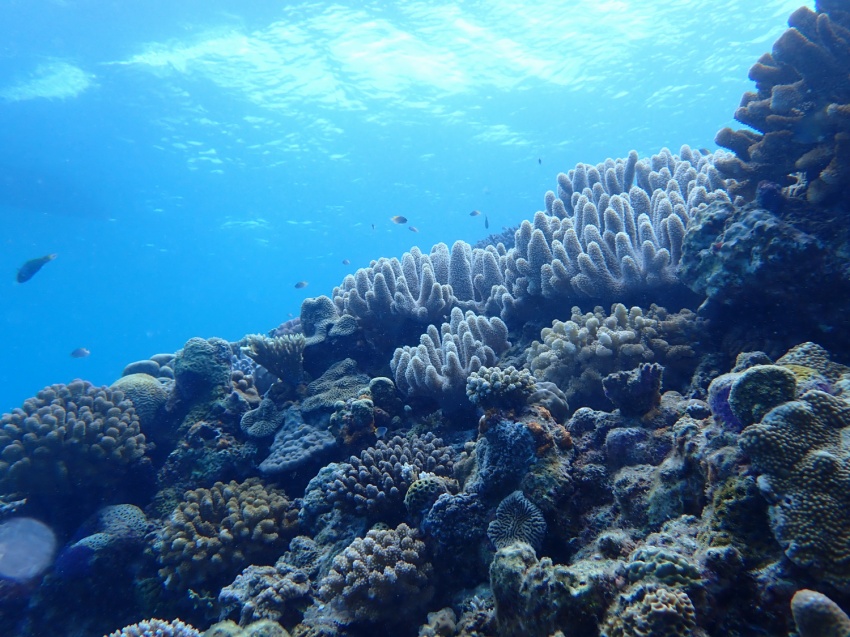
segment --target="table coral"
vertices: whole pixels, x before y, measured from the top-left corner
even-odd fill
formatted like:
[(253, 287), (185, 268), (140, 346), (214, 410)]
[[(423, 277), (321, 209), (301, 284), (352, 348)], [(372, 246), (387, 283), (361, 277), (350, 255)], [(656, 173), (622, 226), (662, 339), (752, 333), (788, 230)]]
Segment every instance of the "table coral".
[(394, 529), (369, 531), (365, 537), (354, 540), (334, 561), (330, 572), (319, 582), (318, 597), (326, 602), (344, 623), (376, 623), (399, 624), (425, 607), (435, 592), (431, 582), (433, 567), (427, 558), (426, 547), (416, 530), (402, 524)]
[(260, 564), (279, 555), (291, 533), (295, 530), (297, 512), (282, 492), (264, 486), (259, 480), (253, 478), (244, 482), (216, 483), (209, 489), (201, 488), (186, 492), (184, 499), (165, 522), (153, 546), (160, 567), (159, 574), (168, 589), (185, 590), (193, 587), (208, 590), (225, 583), (251, 562)]
[(716, 143), (733, 151), (736, 156), (717, 160), (716, 166), (735, 181), (729, 185), (730, 192), (752, 199), (760, 182), (765, 181), (788, 185), (793, 183), (792, 175), (802, 172), (806, 196), (811, 203), (821, 204), (847, 196), (850, 177), (850, 85), (847, 67), (850, 56), (850, 16), (833, 3), (818, 1), (815, 12), (804, 6), (793, 13), (788, 20), (789, 27), (774, 44), (772, 52), (764, 54), (750, 69), (749, 76), (756, 84), (756, 91), (745, 93), (734, 118), (757, 131), (724, 129), (717, 134)]
[(850, 450), (847, 445), (850, 422), (850, 402), (813, 389), (799, 399), (776, 407), (766, 414), (761, 422), (747, 427), (740, 435), (739, 444), (760, 474), (759, 485), (768, 499), (772, 532), (791, 561), (817, 575), (827, 582), (843, 590), (850, 590), (850, 495)]
[(245, 336), (246, 345), (241, 349), (258, 364), (270, 372), (280, 380), (290, 385), (296, 385), (300, 382), (303, 375), (303, 353), (306, 342), (304, 334), (289, 334), (272, 337), (256, 334)]

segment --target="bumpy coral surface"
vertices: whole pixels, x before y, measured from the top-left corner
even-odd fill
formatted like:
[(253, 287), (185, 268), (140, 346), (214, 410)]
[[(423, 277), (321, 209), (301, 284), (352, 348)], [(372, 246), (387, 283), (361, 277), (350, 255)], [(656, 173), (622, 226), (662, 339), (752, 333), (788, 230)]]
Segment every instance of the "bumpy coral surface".
[(25, 401), (22, 407), (0, 417), (0, 492), (17, 493), (24, 495), (77, 493), (93, 498), (142, 462), (146, 449), (145, 436), (140, 433), (139, 421), (132, 404), (120, 391), (97, 387), (78, 379), (67, 385), (53, 385), (42, 390), (36, 396)]
[(602, 633), (603, 637), (693, 637), (697, 626), (695, 609), (688, 595), (682, 591), (660, 587), (639, 588), (621, 613), (609, 619)]
[(493, 407), (497, 405), (511, 406), (524, 404), (531, 395), (538, 390), (534, 376), (526, 369), (517, 370), (514, 366), (509, 366), (503, 369), (496, 367), (483, 367), (469, 375), (467, 379), (466, 393), (471, 403), (487, 407)]
[(501, 502), (497, 508), (495, 518), (488, 527), (487, 533), (489, 538), (497, 549), (504, 548), (518, 542), (523, 542), (536, 549), (540, 548), (546, 533), (546, 523), (541, 510), (520, 491), (515, 491)]
[(108, 635), (108, 637), (200, 637), (201, 633), (191, 626), (179, 620), (174, 620), (170, 622), (158, 619), (149, 619), (127, 626)]
[(798, 399), (772, 409), (759, 424), (751, 425), (742, 432), (739, 442), (761, 475), (759, 484), (769, 499), (772, 531), (789, 558), (835, 586), (850, 591), (850, 450), (847, 443), (850, 420), (850, 402), (813, 389)]
[(393, 509), (401, 504), (411, 484), (420, 479), (422, 473), (445, 477), (451, 476), (455, 453), (451, 448), (444, 446), (443, 441), (429, 433), (422, 437), (414, 436), (407, 438), (396, 436), (388, 442), (378, 441), (375, 446), (364, 450), (359, 457), (352, 456), (348, 463), (340, 464), (331, 482), (327, 486), (327, 499), (350, 508), (359, 513), (367, 513), (371, 515), (393, 514)]
[(541, 341), (535, 341), (528, 350), (527, 365), (537, 379), (554, 383), (564, 391), (572, 408), (586, 406), (602, 409), (610, 406), (603, 393), (602, 378), (611, 373), (633, 369), (643, 362), (657, 362), (665, 365), (665, 381), (675, 383), (687, 380), (696, 364), (696, 352), (693, 345), (697, 342), (700, 327), (696, 316), (686, 309), (676, 314), (668, 314), (665, 309), (652, 306), (646, 313), (639, 307), (628, 308), (618, 303), (613, 306), (609, 315), (600, 307), (583, 315), (578, 307), (573, 307), (571, 319), (565, 322), (555, 320), (551, 328), (541, 330)]
[(266, 488), (258, 479), (250, 479), (242, 483), (232, 481), (227, 484), (218, 482), (209, 489), (200, 488), (186, 493), (183, 501), (167, 520), (154, 545), (160, 567), (159, 574), (167, 588), (181, 590), (195, 587), (207, 590), (230, 579), (250, 562), (273, 561), (285, 546), (287, 534), (294, 530), (291, 504), (284, 494), (274, 489)]
[(403, 524), (392, 530), (373, 530), (368, 532), (365, 538), (359, 538), (335, 558), (330, 572), (319, 583), (318, 596), (327, 602), (344, 622), (373, 623), (381, 621), (392, 624), (404, 621), (409, 615), (424, 607), (430, 600), (434, 592), (431, 582), (433, 568), (426, 555), (426, 548), (417, 531)]
[(800, 637), (844, 637), (850, 633), (850, 617), (833, 601), (821, 593), (806, 589), (797, 591), (792, 599), (791, 606), (793, 615)]

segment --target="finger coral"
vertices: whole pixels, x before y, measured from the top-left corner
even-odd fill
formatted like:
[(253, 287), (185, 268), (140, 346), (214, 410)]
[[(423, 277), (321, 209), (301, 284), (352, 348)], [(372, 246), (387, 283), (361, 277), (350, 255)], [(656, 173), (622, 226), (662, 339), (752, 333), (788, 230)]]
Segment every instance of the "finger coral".
[(330, 572), (319, 582), (318, 597), (326, 602), (344, 623), (372, 623), (383, 622), (394, 624), (402, 622), (426, 606), (435, 592), (431, 582), (433, 568), (426, 555), (426, 548), (417, 531), (402, 523), (396, 529), (368, 531), (365, 538), (358, 538), (334, 559)]
[(133, 404), (118, 390), (94, 386), (82, 380), (77, 380), (67, 385), (52, 385), (23, 403), (22, 407), (0, 417), (0, 492), (18, 493), (25, 496), (38, 495), (72, 494), (94, 501), (107, 490), (113, 487), (144, 461), (146, 445)]
[(266, 487), (258, 480), (253, 478), (244, 482), (216, 483), (209, 489), (201, 488), (186, 492), (184, 499), (166, 521), (153, 546), (160, 566), (159, 574), (167, 588), (174, 590), (186, 590), (192, 587), (210, 591), (228, 582), (243, 568), (251, 563), (259, 564), (273, 562), (285, 546), (289, 535), (294, 531), (297, 512), (282, 492)]

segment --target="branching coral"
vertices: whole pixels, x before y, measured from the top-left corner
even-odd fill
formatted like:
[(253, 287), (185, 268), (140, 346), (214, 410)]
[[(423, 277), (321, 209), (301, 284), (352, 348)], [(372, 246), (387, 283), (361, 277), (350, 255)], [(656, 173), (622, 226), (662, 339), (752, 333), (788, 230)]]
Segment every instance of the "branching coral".
[(850, 59), (850, 16), (835, 3), (818, 1), (815, 12), (804, 6), (793, 13), (788, 20), (790, 28), (774, 43), (772, 53), (764, 54), (750, 70), (749, 77), (756, 82), (756, 92), (745, 93), (734, 118), (757, 131), (724, 129), (717, 134), (716, 143), (735, 152), (736, 156), (717, 160), (717, 167), (736, 181), (730, 184), (730, 191), (752, 200), (760, 180), (789, 185), (793, 182), (792, 175), (802, 173), (807, 184), (806, 196), (811, 203), (819, 204), (847, 196), (850, 179), (850, 75), (847, 70)]
[(497, 361), (497, 356), (510, 346), (507, 337), (507, 326), (498, 318), (486, 318), (467, 311), (465, 315), (460, 309), (454, 308), (451, 313), (450, 322), (444, 323), (439, 331), (434, 325), (430, 325), (426, 333), (422, 335), (419, 346), (397, 348), (390, 364), (398, 389), (405, 394), (432, 397), (445, 408), (457, 408), (466, 403), (465, 394), (467, 379), (470, 374), (484, 366), (493, 366)]
[(97, 501), (98, 495), (111, 488), (144, 460), (146, 445), (133, 404), (119, 391), (77, 380), (67, 385), (53, 385), (42, 390), (34, 397), (26, 400), (20, 409), (16, 409), (0, 418), (0, 492), (18, 493), (22, 495), (41, 495), (74, 494)]
[(253, 478), (241, 483), (216, 483), (209, 489), (201, 488), (186, 492), (184, 500), (171, 515), (159, 533), (154, 548), (160, 567), (159, 574), (168, 589), (185, 590), (192, 587), (209, 590), (226, 583), (251, 562), (260, 564), (279, 555), (297, 522), (297, 512), (283, 493), (265, 486), (258, 480)]
[(265, 368), (280, 380), (291, 385), (296, 385), (301, 381), (303, 373), (303, 353), (306, 341), (302, 333), (269, 337), (257, 334), (246, 336), (243, 351), (258, 364)]
[(426, 548), (417, 531), (402, 523), (394, 530), (370, 530), (364, 538), (358, 538), (335, 558), (330, 572), (319, 582), (318, 596), (329, 604), (344, 623), (378, 623), (397, 624), (424, 607), (435, 593), (431, 581), (433, 567), (427, 559)]

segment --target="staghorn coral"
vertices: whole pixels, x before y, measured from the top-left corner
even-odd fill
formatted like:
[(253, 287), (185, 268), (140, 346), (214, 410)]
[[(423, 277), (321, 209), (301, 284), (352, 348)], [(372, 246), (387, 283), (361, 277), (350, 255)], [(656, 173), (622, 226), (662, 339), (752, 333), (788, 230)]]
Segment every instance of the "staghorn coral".
[(844, 591), (850, 590), (850, 469), (850, 450), (847, 443), (850, 424), (850, 402), (813, 389), (799, 399), (785, 403), (769, 411), (760, 422), (743, 429), (738, 442), (759, 473), (759, 486), (768, 500), (771, 526), (774, 535), (791, 561)]
[(807, 589), (803, 589), (796, 592), (791, 601), (791, 608), (796, 626), (800, 637), (846, 637), (850, 632), (850, 617), (834, 602), (824, 594)]
[(697, 627), (695, 607), (685, 592), (658, 586), (639, 586), (621, 601), (624, 607), (617, 607), (608, 619), (601, 632), (602, 637), (696, 637), (703, 634)]
[(282, 491), (265, 487), (258, 479), (252, 478), (242, 483), (231, 481), (228, 485), (218, 481), (209, 489), (201, 488), (186, 492), (184, 499), (172, 513), (159, 532), (153, 547), (160, 567), (159, 574), (167, 589), (184, 591), (190, 588), (212, 590), (225, 583), (251, 562), (261, 564), (280, 553), (296, 523), (297, 513)]
[(495, 518), (488, 527), (487, 532), (488, 537), (497, 549), (501, 549), (517, 542), (524, 542), (536, 550), (540, 548), (546, 533), (546, 523), (541, 510), (520, 491), (515, 491), (504, 499), (497, 508)]
[(652, 158), (639, 161), (633, 151), (628, 160), (610, 160), (596, 167), (580, 164), (567, 175), (558, 175), (558, 199), (550, 191), (546, 196), (546, 212), (538, 212), (532, 222), (524, 221), (516, 233), (515, 246), (504, 256), (505, 284), (493, 288), (487, 306), (489, 314), (498, 308), (503, 319), (511, 325), (529, 318), (539, 309), (585, 299), (601, 302), (635, 297), (655, 289), (681, 289), (676, 275), (685, 229), (694, 210), (713, 201), (729, 201), (723, 180), (713, 166), (713, 156), (700, 154), (683, 145), (678, 157), (665, 150)]
[(192, 626), (177, 619), (168, 622), (164, 620), (156, 619), (148, 619), (125, 627), (110, 634), (105, 637), (201, 637), (201, 633)]
[(421, 437), (414, 435), (407, 438), (396, 436), (387, 442), (379, 441), (373, 446), (361, 452), (360, 457), (352, 456), (348, 463), (341, 463), (326, 486), (326, 497), (328, 501), (350, 508), (360, 514), (368, 514), (372, 516), (397, 515), (396, 509), (402, 502), (411, 484), (420, 479), (422, 473), (433, 474), (440, 477), (447, 477), (451, 475), (455, 457), (453, 450), (429, 432)]
[(122, 392), (104, 387), (98, 388), (80, 379), (66, 385), (57, 384), (47, 387), (23, 403), (22, 407), (0, 417), (0, 492), (15, 493), (25, 496), (73, 496), (94, 501), (118, 484), (134, 469), (138, 470), (145, 461), (146, 442), (132, 403), (125, 399)]
[(423, 334), (417, 347), (406, 346), (396, 349), (390, 364), (398, 390), (409, 396), (426, 396), (436, 400), (444, 409), (459, 409), (466, 403), (465, 394), (467, 379), (470, 374), (484, 366), (493, 366), (497, 361), (497, 356), (509, 348), (510, 344), (507, 340), (507, 326), (498, 318), (485, 318), (468, 311), (464, 314), (459, 308), (453, 308), (449, 323), (444, 323), (439, 330), (433, 325)]
[(483, 367), (469, 375), (466, 386), (466, 395), (473, 404), (491, 408), (499, 406), (507, 407), (525, 404), (531, 395), (538, 391), (535, 378), (527, 369), (518, 370), (513, 366), (509, 366), (503, 369), (496, 367)]
[(303, 334), (297, 333), (272, 337), (256, 334), (245, 336), (245, 346), (241, 349), (248, 356), (283, 382), (293, 386), (298, 384), (301, 380), (303, 375), (303, 353), (306, 341)]
[(818, 1), (815, 12), (803, 6), (788, 18), (789, 27), (773, 45), (772, 53), (766, 53), (750, 68), (749, 76), (756, 84), (756, 91), (745, 93), (734, 118), (754, 130), (721, 129), (715, 140), (717, 144), (733, 151), (736, 156), (718, 159), (716, 166), (733, 180), (729, 186), (730, 192), (752, 200), (761, 181), (789, 186), (794, 183), (793, 174), (802, 173), (807, 200), (814, 204), (824, 204), (847, 196), (850, 177), (850, 85), (847, 68), (850, 57), (850, 18), (840, 3)]
[(601, 307), (596, 307), (592, 313), (582, 314), (578, 307), (573, 307), (571, 319), (565, 322), (554, 320), (552, 327), (541, 330), (541, 341), (534, 341), (527, 353), (527, 366), (538, 380), (552, 382), (563, 390), (572, 408), (587, 406), (596, 409), (604, 409), (610, 406), (603, 393), (602, 380), (606, 375), (625, 370), (630, 370), (644, 362), (656, 362), (665, 365), (664, 388), (676, 388), (688, 381), (697, 363), (696, 349), (702, 324), (689, 309), (671, 315), (663, 308), (652, 305), (646, 313), (637, 306), (630, 309), (619, 303), (612, 306), (610, 315), (606, 315)]
[(419, 537), (419, 532), (401, 523), (397, 528), (389, 530), (371, 530), (362, 538), (355, 539), (333, 562), (330, 572), (319, 582), (317, 596), (328, 604), (344, 623), (376, 623), (399, 624), (428, 604), (434, 592), (431, 582), (433, 568), (426, 555), (426, 546)]

